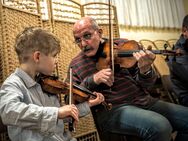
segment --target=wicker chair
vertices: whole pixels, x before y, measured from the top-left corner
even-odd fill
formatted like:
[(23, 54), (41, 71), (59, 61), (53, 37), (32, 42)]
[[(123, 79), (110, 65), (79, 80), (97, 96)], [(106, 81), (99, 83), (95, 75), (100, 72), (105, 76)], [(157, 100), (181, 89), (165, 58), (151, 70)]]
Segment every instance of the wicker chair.
[(139, 40), (139, 42), (146, 50), (149, 46), (150, 48), (151, 46), (152, 50), (156, 50), (157, 48), (153, 41), (146, 39), (143, 39)]
[(176, 43), (178, 39), (168, 39), (167, 41), (171, 49), (173, 49), (173, 47)]
[(159, 39), (161, 40), (157, 40), (153, 41), (156, 46), (157, 49), (160, 50), (164, 50), (166, 45), (167, 49), (170, 49), (170, 47), (169, 43), (165, 40)]
[[(153, 93), (159, 93), (155, 96), (159, 95), (158, 96), (163, 99), (174, 103), (178, 103), (177, 98), (176, 98), (174, 93), (172, 89), (172, 84), (170, 80), (170, 75), (169, 68), (166, 62), (166, 58), (167, 59), (165, 56), (157, 55), (156, 54), (156, 58), (154, 62), (153, 67), (156, 71), (158, 75), (158, 79), (159, 83), (162, 83), (162, 87), (158, 84), (155, 85), (155, 89), (150, 91), (159, 91)], [(175, 39), (171, 40), (169, 40), (169, 42), (165, 40), (158, 40), (152, 41), (147, 39), (143, 39), (139, 41), (140, 44), (145, 47), (152, 46), (152, 49), (160, 50), (164, 50), (164, 45), (167, 44), (167, 49), (171, 49), (170, 43), (173, 43), (171, 42), (176, 40)]]

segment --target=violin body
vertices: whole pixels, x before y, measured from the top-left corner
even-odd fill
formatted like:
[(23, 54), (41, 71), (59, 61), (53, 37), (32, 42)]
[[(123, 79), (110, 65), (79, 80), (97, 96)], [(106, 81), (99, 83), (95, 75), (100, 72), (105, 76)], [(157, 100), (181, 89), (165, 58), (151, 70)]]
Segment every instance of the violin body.
[[(113, 50), (114, 60), (111, 59), (111, 55), (112, 53), (108, 42), (104, 44), (103, 53), (100, 54), (102, 54), (98, 61), (97, 66), (96, 66), (98, 70), (109, 68), (111, 67), (110, 65), (112, 64), (111, 61), (114, 61), (114, 65), (118, 64), (121, 67), (126, 68), (130, 68), (134, 66), (136, 64), (137, 60), (133, 57), (133, 53), (135, 52), (139, 52), (141, 50), (145, 51), (141, 45), (137, 42), (133, 40), (129, 40), (117, 46), (118, 45), (114, 45), (113, 48)], [(184, 53), (179, 50), (155, 50), (147, 49), (149, 50), (153, 53), (156, 54), (160, 54), (168, 56), (175, 56), (184, 55), (182, 54)]]
[[(63, 82), (58, 80), (57, 77), (49, 76), (43, 75), (45, 74), (40, 74), (38, 82), (40, 83), (43, 91), (48, 93), (57, 95), (59, 94), (63, 94), (68, 95), (69, 93), (69, 84), (67, 82)], [(91, 95), (93, 96), (95, 95), (88, 90), (82, 87), (77, 85), (73, 85), (73, 91), (72, 89), (74, 98), (75, 99), (79, 102), (82, 102), (88, 100)]]
[(42, 78), (44, 79), (41, 79), (39, 83), (40, 83), (43, 91), (51, 94), (59, 94), (64, 93), (64, 94), (68, 93), (68, 91), (67, 87), (68, 87), (66, 83), (62, 83), (59, 81), (52, 79), (46, 78)]
[[(114, 58), (114, 63), (120, 65), (120, 67), (129, 68), (133, 66), (136, 62), (136, 59), (131, 55), (133, 54), (128, 52), (130, 51), (143, 49), (139, 46), (138, 42), (134, 41), (135, 40), (130, 40), (118, 46), (114, 46), (114, 54), (113, 52)], [(104, 46), (103, 52), (103, 56), (99, 58), (97, 65), (97, 69), (99, 70), (107, 68), (109, 68), (111, 64), (110, 60), (111, 61), (110, 57), (111, 57), (110, 47), (108, 42), (106, 42)], [(124, 52), (124, 54), (120, 54), (123, 52)]]
[(116, 49), (115, 47), (114, 52), (114, 57), (115, 61), (114, 59), (115, 64), (119, 64), (121, 68), (122, 67), (126, 68), (130, 68), (137, 62), (136, 60), (133, 56), (132, 54), (134, 53), (131, 51), (137, 51), (143, 49), (138, 43), (139, 42), (133, 41), (135, 40), (131, 40), (129, 41), (128, 41), (121, 45)]
[[(68, 95), (69, 93), (69, 84), (66, 82), (59, 81), (57, 77), (44, 75), (45, 74), (40, 74), (37, 79), (41, 86), (43, 91), (48, 93), (56, 95), (63, 94)], [(88, 100), (91, 97), (96, 98), (96, 95), (94, 94), (89, 90), (83, 87), (79, 86), (75, 84), (73, 84), (73, 90), (72, 88), (73, 96), (73, 101), (76, 102), (81, 103)], [(102, 102), (102, 105), (108, 110), (110, 110), (112, 108), (112, 104), (110, 103)]]

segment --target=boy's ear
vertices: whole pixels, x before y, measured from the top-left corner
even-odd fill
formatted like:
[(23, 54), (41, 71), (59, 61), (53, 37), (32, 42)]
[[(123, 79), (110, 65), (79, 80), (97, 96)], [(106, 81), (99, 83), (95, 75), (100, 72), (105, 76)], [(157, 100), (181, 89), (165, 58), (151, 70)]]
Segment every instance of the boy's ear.
[(37, 64), (39, 61), (41, 53), (39, 51), (35, 51), (33, 54), (33, 59)]

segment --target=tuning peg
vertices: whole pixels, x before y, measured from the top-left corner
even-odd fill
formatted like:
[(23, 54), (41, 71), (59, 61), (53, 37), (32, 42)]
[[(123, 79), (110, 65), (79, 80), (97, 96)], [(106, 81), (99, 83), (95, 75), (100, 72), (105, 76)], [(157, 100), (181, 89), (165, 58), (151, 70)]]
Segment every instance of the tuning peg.
[(169, 61), (169, 56), (167, 55), (165, 59), (165, 61)]
[(152, 46), (150, 45), (148, 45), (147, 50), (152, 50)]
[(165, 51), (166, 50), (168, 46), (165, 42), (164, 47)]
[(173, 61), (177, 62), (176, 61), (176, 56), (174, 56), (172, 60)]
[(175, 48), (175, 45), (173, 43), (172, 50), (176, 49)]

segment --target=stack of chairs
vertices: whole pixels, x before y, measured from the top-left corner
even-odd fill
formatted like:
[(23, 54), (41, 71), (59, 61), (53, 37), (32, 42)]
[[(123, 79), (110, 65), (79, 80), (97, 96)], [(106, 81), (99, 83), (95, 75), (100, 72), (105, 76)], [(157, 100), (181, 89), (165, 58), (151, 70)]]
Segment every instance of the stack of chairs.
[(168, 42), (165, 40), (160, 39), (158, 40), (153, 41), (156, 46), (157, 49), (160, 50), (164, 50), (164, 45), (169, 46)]
[(151, 47), (152, 51), (154, 49), (155, 50), (157, 48), (153, 41), (152, 41), (148, 39), (143, 39), (139, 40), (139, 43), (146, 49), (148, 49), (148, 47)]
[[(177, 103), (178, 103), (177, 97), (176, 96), (172, 88), (172, 84), (170, 78), (170, 73), (168, 65), (168, 57), (166, 56), (160, 55), (156, 55), (156, 60), (155, 58), (154, 64), (153, 66), (156, 71), (158, 75), (158, 77), (162, 84), (162, 89), (159, 90), (161, 95), (160, 95), (162, 100), (163, 99), (170, 102)], [(172, 50), (174, 45), (177, 41), (177, 39), (173, 39), (165, 40), (161, 39), (152, 41), (153, 40), (149, 40), (143, 39), (139, 41), (141, 45), (145, 46), (145, 47), (149, 46), (147, 45), (152, 46), (152, 49), (157, 50), (163, 50), (167, 49), (168, 50)]]
[(168, 39), (167, 41), (169, 45), (169, 46), (172, 50), (177, 41), (177, 39)]

